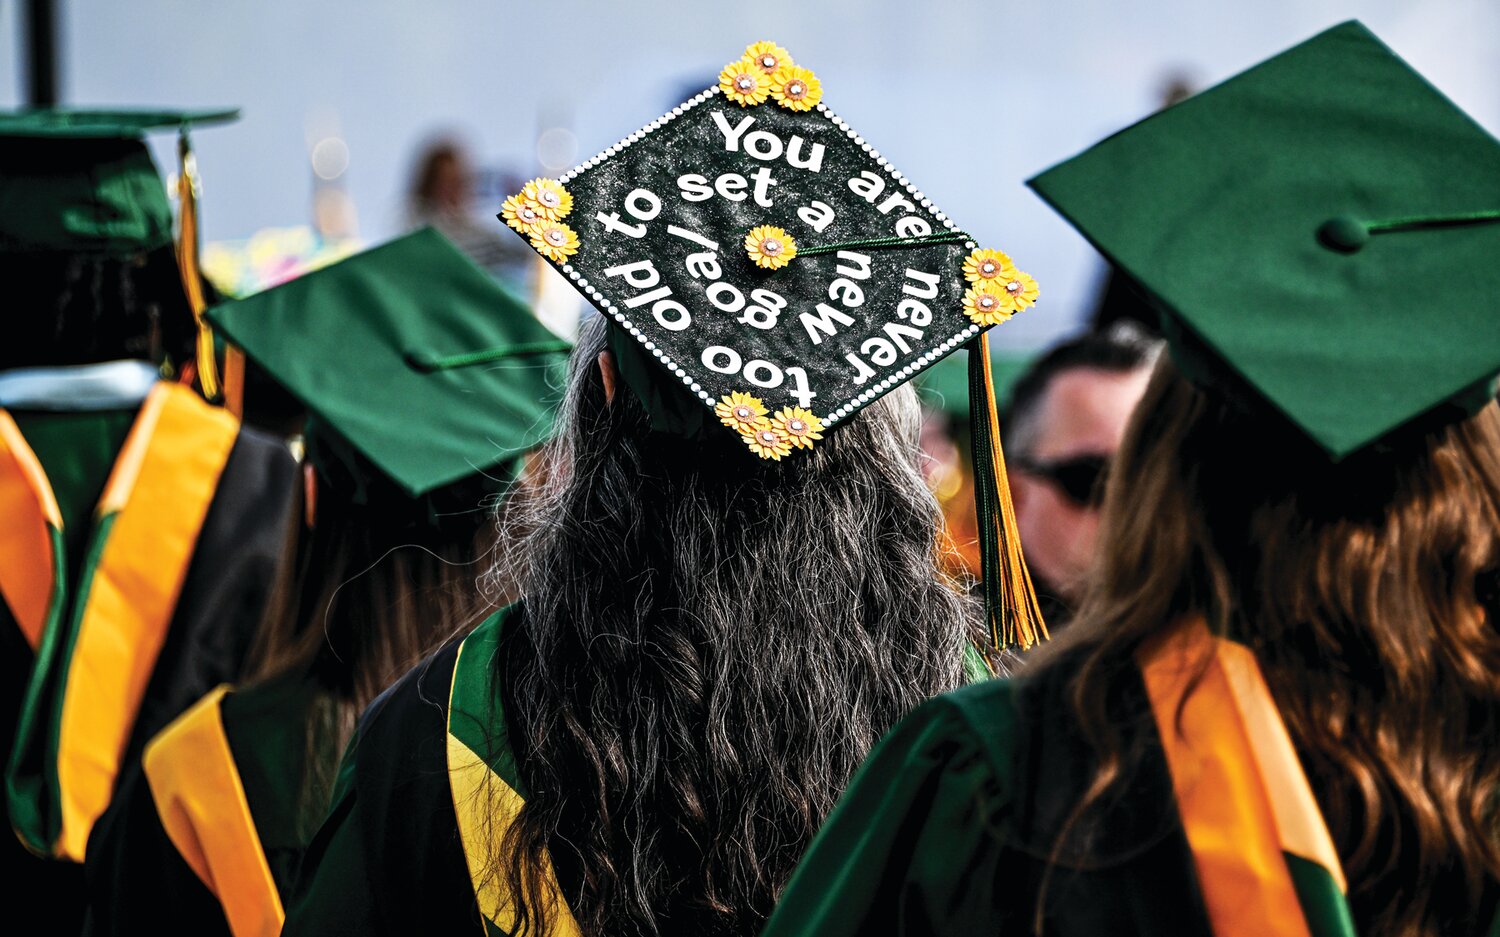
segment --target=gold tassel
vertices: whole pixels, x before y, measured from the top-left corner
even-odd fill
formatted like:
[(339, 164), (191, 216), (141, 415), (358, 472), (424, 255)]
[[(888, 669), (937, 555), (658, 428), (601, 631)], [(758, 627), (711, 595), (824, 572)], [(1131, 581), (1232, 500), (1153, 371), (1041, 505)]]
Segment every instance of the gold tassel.
[[(991, 555), (984, 558), (986, 609), (997, 646), (1028, 649), (1049, 637), (1023, 553), (1003, 456), (987, 332), (970, 348), (972, 422), (983, 421), (983, 425), (973, 426), (977, 515), (981, 530), (981, 550)], [(986, 510), (986, 501), (990, 499), (996, 510)], [(983, 383), (978, 387), (972, 386), (976, 379)]]
[(224, 408), (238, 419), (243, 419), (244, 403), (245, 361), (243, 350), (233, 345), (226, 345), (223, 376)]
[(197, 328), (196, 352), (198, 381), (204, 396), (209, 399), (217, 398), (220, 391), (212, 331), (203, 316), (206, 305), (199, 272), (197, 219), (196, 168), (185, 127), (179, 136), (178, 196), (179, 206), (179, 227), (176, 255), (185, 290)]

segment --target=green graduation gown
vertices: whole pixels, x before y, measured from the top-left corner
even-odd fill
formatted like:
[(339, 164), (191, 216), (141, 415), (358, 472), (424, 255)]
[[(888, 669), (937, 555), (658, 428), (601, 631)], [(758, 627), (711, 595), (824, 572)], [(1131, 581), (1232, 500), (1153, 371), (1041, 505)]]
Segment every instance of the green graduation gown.
[[(508, 933), (505, 897), (485, 872), (488, 845), (500, 836), (521, 805), (523, 792), (490, 676), (502, 629), (517, 607), (513, 606), (490, 617), (461, 642), (454, 642), (413, 670), (368, 708), (342, 767), (330, 814), (308, 850), (296, 890), (288, 906), (284, 935)], [(566, 907), (559, 901), (557, 937), (575, 933)]]
[[(764, 932), (764, 937), (857, 935), (1130, 935), (1354, 937), (1337, 858), (1291, 745), (1249, 651), (1197, 628), (1183, 631), (1182, 657), (1143, 655), (1138, 677), (1109, 702), (1110, 719), (1123, 733), (1123, 782), (1090, 812), (1068, 825), (1097, 764), (1073, 716), (1068, 679), (1079, 663), (1076, 653), (1030, 675), (968, 687), (929, 702), (892, 731), (867, 761), (802, 862)], [(1500, 935), (1492, 887), (1490, 905), (1466, 933)]]
[[(345, 760), (330, 816), (307, 853), (298, 886), (287, 908), (286, 937), (312, 937), (325, 934), (510, 933), (514, 920), (506, 893), (487, 873), (488, 845), (500, 840), (526, 795), (508, 741), (505, 719), (492, 688), (491, 676), (502, 630), (520, 607), (512, 606), (493, 615), (460, 643), (451, 645), (408, 674), (370, 707)], [(557, 899), (552, 937), (568, 937), (578, 931), (549, 867), (540, 874)], [(989, 677), (982, 658), (972, 650), (966, 657), (970, 680)]]
[(178, 385), (159, 383), (137, 412), (91, 414), (0, 411), (0, 680), (0, 742), (7, 757), (5, 792), (7, 819), (15, 833), (2, 848), (15, 892), (70, 919), (54, 921), (58, 934), (74, 930), (82, 905), (81, 861), (91, 826), (108, 804), (121, 768), (137, 759), (146, 741), (208, 689), (236, 676), (264, 607), (281, 551), (296, 469), (282, 443), (240, 427), (231, 417)]
[(129, 772), (91, 836), (86, 864), (89, 910), (85, 933), (96, 937), (150, 933), (276, 937), (284, 920), (282, 896), (289, 893), (316, 822), (304, 807), (301, 787), (310, 770), (335, 768), (339, 753), (310, 751), (306, 725), (319, 690), (311, 680), (288, 675), (236, 691), (217, 687), (147, 744), (141, 764)]

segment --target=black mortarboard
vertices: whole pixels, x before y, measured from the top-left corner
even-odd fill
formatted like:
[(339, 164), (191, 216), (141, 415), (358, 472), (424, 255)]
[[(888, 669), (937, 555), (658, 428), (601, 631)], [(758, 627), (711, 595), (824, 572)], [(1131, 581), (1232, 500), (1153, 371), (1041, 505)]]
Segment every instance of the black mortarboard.
[[(722, 70), (717, 83), (556, 180), (537, 179), (506, 201), (500, 216), (575, 284), (614, 324), (612, 346), (626, 382), (647, 406), (657, 427), (684, 435), (736, 431), (760, 458), (795, 458), (864, 407), (967, 344), (983, 345), (984, 330), (1036, 302), (1037, 285), (998, 251), (982, 250), (863, 137), (823, 103), (820, 80), (772, 43), (756, 43)], [(1041, 628), (1013, 535), (998, 452), (991, 400), (975, 440), (987, 449), (988, 515), (995, 520), (987, 577), (1003, 643), (1029, 643)], [(988, 401), (988, 368), (978, 367), (970, 385)], [(987, 347), (975, 363), (988, 363)]]

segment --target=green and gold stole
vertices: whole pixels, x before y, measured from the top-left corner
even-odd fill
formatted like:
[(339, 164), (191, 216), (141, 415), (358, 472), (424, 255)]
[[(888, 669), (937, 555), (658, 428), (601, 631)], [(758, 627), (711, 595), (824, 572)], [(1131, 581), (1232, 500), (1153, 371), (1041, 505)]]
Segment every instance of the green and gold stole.
[[(480, 911), (491, 934), (508, 935), (515, 929), (516, 906), (507, 884), (495, 874), (492, 864), (498, 848), (524, 802), (524, 791), (510, 747), (503, 711), (492, 682), (491, 670), (499, 645), (501, 629), (509, 611), (502, 611), (478, 627), (460, 646), (450, 689), (446, 746), (450, 789), (465, 859)], [(542, 893), (552, 895), (553, 937), (577, 937), (579, 929), (557, 887), (550, 864), (536, 872), (541, 876)]]
[(76, 588), (67, 584), (61, 513), (44, 471), (10, 415), (0, 409), (0, 591), (35, 656), (6, 770), (6, 795), (12, 824), (24, 845), (36, 854), (81, 862), (90, 829), (109, 803), (134, 721), (168, 631), (197, 538), (238, 432), (238, 422), (181, 386), (160, 382), (148, 395), (119, 454), (95, 512), (94, 527)]
[(1139, 662), (1172, 779), (1175, 796), (1214, 933), (1220, 937), (1354, 937), (1355, 931), (1345, 898), (1347, 887), (1337, 852), (1284, 724), (1252, 652), (1247, 647), (1211, 634), (1202, 619), (1187, 621), (1140, 654)]
[(234, 937), (276, 937), (281, 931), (285, 915), (280, 895), (267, 860), (223, 722), (221, 704), (229, 687), (221, 685), (176, 719), (146, 746), (141, 762), (163, 830), (191, 869), (218, 900)]

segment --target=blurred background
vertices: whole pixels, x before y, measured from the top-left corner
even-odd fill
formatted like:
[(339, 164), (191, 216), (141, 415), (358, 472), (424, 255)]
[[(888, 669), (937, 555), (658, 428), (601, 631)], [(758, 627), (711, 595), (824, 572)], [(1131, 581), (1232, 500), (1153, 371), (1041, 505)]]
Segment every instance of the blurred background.
[[(1023, 186), (1024, 179), (1157, 108), (1169, 95), (1206, 86), (1346, 18), (1360, 18), (1492, 132), (1500, 129), (1500, 3), (1495, 0), (1270, 0), (1233, 4), (1201, 0), (1012, 2), (876, 0), (758, 4), (636, 0), (626, 3), (430, 0), (0, 0), (0, 106), (21, 106), (49, 94), (64, 105), (240, 106), (242, 122), (194, 134), (202, 183), (206, 262), (242, 288), (275, 279), (283, 256), (335, 253), (382, 240), (434, 216), (499, 274), (523, 284), (536, 265), (493, 217), (502, 198), (534, 174), (558, 175), (703, 87), (752, 40), (775, 39), (822, 78), (826, 100), (979, 241), (1009, 251), (1042, 284), (1043, 305), (995, 331), (995, 344), (1022, 352), (1083, 328), (1101, 287), (1104, 269), (1092, 250)], [(55, 34), (55, 62), (27, 54), (50, 26)], [(164, 172), (175, 164), (171, 134), (152, 141)]]

